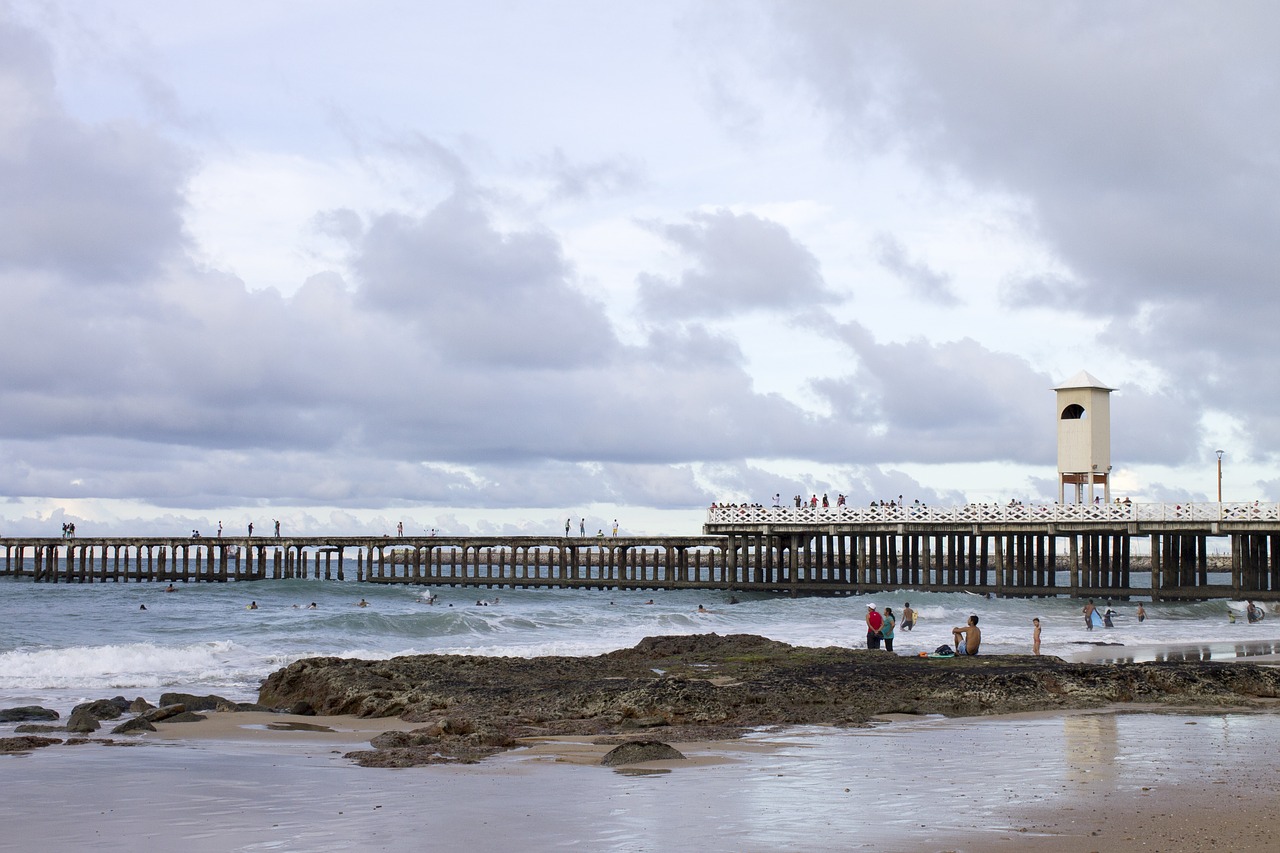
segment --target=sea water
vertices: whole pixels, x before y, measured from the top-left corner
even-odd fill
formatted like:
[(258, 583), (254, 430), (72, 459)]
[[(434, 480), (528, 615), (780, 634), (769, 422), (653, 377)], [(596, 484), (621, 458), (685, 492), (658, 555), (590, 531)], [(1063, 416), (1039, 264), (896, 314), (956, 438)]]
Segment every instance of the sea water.
[(984, 654), (1030, 653), (1033, 616), (1042, 619), (1042, 653), (1069, 658), (1087, 650), (1118, 660), (1150, 660), (1158, 657), (1220, 658), (1280, 652), (1280, 613), (1256, 625), (1246, 623), (1243, 602), (1144, 603), (1149, 618), (1139, 623), (1134, 602), (1113, 602), (1115, 628), (1085, 631), (1080, 600), (1070, 598), (994, 599), (963, 593), (922, 593), (908, 590), (864, 596), (791, 598), (783, 595), (736, 593), (697, 591), (606, 591), (435, 587), (310, 580), (178, 584), (171, 594), (159, 583), (37, 584), (25, 579), (0, 581), (0, 708), (36, 703), (65, 713), (79, 701), (120, 695), (156, 701), (163, 691), (214, 693), (236, 701), (254, 701), (261, 680), (274, 670), (303, 657), (330, 656), (377, 659), (407, 654), (442, 653), (518, 656), (591, 655), (632, 646), (647, 636), (750, 633), (802, 646), (864, 647), (866, 603), (900, 612), (908, 601), (920, 617), (914, 632), (898, 628), (894, 653), (912, 656), (952, 641), (951, 628), (979, 615)]

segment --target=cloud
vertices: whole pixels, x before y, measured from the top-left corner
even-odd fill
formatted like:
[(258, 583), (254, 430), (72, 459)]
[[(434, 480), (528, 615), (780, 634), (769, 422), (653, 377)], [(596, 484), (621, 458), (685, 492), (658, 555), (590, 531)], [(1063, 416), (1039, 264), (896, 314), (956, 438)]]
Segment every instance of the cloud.
[(1246, 420), (1253, 442), (1264, 446), (1277, 421), (1280, 378), (1267, 364), (1269, 330), (1280, 320), (1280, 292), (1274, 287), (1280, 256), (1280, 162), (1261, 141), (1280, 136), (1280, 116), (1274, 108), (1280, 88), (1280, 63), (1272, 34), (1280, 27), (1280, 7), (1266, 3), (1236, 3), (1229, 12), (1194, 4), (1133, 5), (1057, 4), (1051, 9), (1031, 5), (859, 4), (773, 3), (775, 19), (785, 30), (783, 72), (802, 81), (854, 150), (897, 151), (925, 175), (957, 176), (980, 191), (1010, 194), (1026, 203), (1028, 233), (1043, 246), (1059, 273), (1026, 275), (1006, 284), (1003, 303), (1011, 308), (1054, 307), (1096, 320), (1100, 339), (1128, 358), (1156, 366), (1185, 406), (1229, 409)]
[(884, 268), (904, 281), (910, 290), (917, 298), (944, 306), (956, 306), (960, 301), (953, 291), (951, 276), (933, 270), (924, 262), (910, 258), (905, 246), (896, 238), (888, 234), (879, 234), (873, 242), (873, 251), (878, 261)]
[(125, 119), (91, 126), (69, 117), (57, 101), (48, 47), (29, 31), (0, 18), (0, 187), (0, 270), (37, 270), (62, 274), (87, 285), (121, 284), (154, 272), (184, 246), (182, 183), (192, 170), (191, 158), (152, 130)]
[(421, 218), (387, 212), (372, 219), (356, 250), (353, 265), (359, 277), (361, 302), (386, 312), (389, 320), (415, 323), (424, 343), (452, 364), (518, 367), (522, 369), (555, 368), (609, 359), (617, 345), (600, 307), (570, 285), (572, 272), (555, 237), (542, 231), (497, 231), (476, 195), (462, 189)]
[(1055, 457), (1050, 377), (1032, 368), (1023, 358), (989, 350), (971, 339), (938, 343), (918, 339), (903, 343), (878, 344), (868, 330), (853, 322), (832, 327), (828, 332), (846, 343), (859, 359), (859, 368), (849, 376), (815, 382), (815, 387), (831, 405), (835, 419), (866, 435), (865, 452), (872, 458), (935, 463), (1008, 459), (1038, 465)]
[(644, 183), (643, 167), (631, 157), (622, 157), (585, 163), (572, 162), (562, 149), (556, 148), (550, 155), (541, 159), (534, 168), (548, 177), (552, 183), (552, 197), (560, 201), (578, 201), (600, 196), (611, 196), (635, 190)]
[(779, 224), (750, 213), (739, 214), (723, 209), (710, 213), (695, 213), (684, 223), (650, 225), (653, 230), (690, 260), (690, 267), (676, 280), (649, 273), (640, 275), (639, 300), (644, 311), (653, 318), (697, 318), (730, 316), (759, 309), (798, 310), (833, 301), (835, 297), (823, 282), (817, 258)]

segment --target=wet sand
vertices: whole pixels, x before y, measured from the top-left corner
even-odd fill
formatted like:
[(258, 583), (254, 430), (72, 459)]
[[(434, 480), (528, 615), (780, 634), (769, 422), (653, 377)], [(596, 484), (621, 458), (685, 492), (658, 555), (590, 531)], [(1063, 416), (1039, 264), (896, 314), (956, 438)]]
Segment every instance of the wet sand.
[(757, 733), (741, 741), (678, 745), (691, 759), (617, 770), (594, 764), (609, 747), (574, 738), (555, 738), (470, 766), (436, 766), (394, 770), (358, 768), (341, 756), (381, 730), (410, 727), (398, 720), (298, 717), (264, 714), (212, 714), (206, 722), (166, 724), (126, 746), (51, 747), (25, 756), (0, 756), (0, 821), (6, 828), (0, 850), (127, 850), (164, 845), (188, 851), (462, 849), (476, 850), (825, 850), (928, 851), (1038, 850), (1054, 853), (1086, 851), (1280, 850), (1275, 792), (1280, 775), (1280, 713), (1273, 709), (1232, 712), (1154, 713), (1144, 709), (961, 719), (899, 718), (861, 730), (801, 729)]

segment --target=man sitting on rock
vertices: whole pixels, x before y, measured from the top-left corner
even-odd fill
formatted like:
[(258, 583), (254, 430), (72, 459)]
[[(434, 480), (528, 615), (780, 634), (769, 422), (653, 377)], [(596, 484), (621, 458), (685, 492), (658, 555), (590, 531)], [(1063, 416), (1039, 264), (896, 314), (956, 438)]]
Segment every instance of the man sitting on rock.
[[(979, 619), (977, 615), (971, 615), (968, 620), (968, 626), (953, 628), (953, 644), (957, 655), (973, 656), (978, 654), (981, 640), (981, 630), (977, 627)], [(964, 642), (960, 642), (963, 636)]]

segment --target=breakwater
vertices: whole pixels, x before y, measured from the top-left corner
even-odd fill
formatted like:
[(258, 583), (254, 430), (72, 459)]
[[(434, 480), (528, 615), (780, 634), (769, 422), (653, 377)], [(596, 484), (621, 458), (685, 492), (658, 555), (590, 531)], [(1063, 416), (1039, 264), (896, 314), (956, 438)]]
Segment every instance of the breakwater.
[(1050, 506), (713, 508), (699, 536), (617, 537), (518, 536), (514, 537), (218, 537), (0, 538), (0, 574), (42, 582), (218, 582), (292, 578), (449, 586), (626, 589), (716, 589), (801, 594), (851, 594), (903, 588), (1013, 596), (1062, 595), (1150, 596), (1155, 600), (1253, 597), (1280, 601), (1280, 504)]

